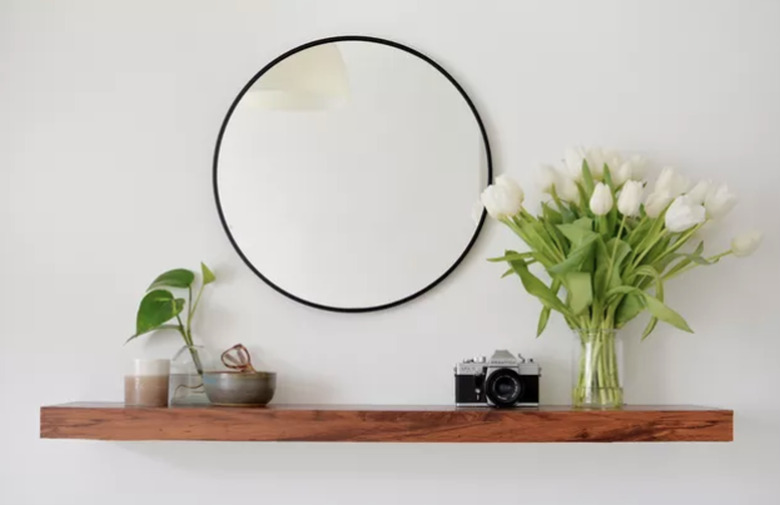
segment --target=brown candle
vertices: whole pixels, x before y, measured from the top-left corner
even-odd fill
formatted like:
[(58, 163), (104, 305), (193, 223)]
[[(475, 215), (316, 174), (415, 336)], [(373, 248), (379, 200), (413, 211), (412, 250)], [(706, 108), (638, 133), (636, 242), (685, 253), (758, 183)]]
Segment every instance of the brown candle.
[(169, 360), (138, 360), (134, 361), (133, 373), (125, 376), (124, 380), (125, 394), (125, 406), (156, 407), (168, 407), (169, 379)]

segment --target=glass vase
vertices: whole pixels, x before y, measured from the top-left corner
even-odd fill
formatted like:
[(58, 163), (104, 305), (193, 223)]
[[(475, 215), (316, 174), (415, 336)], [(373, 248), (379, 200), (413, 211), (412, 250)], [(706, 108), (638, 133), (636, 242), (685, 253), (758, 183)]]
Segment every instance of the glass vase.
[(580, 329), (574, 331), (575, 336), (572, 355), (572, 402), (575, 407), (600, 408), (620, 408), (623, 404), (622, 374), (623, 358), (622, 341), (617, 337), (614, 329)]
[(176, 352), (171, 361), (171, 370), (169, 386), (169, 405), (174, 406), (181, 406), (204, 405), (209, 403), (204, 387), (202, 377), (203, 371), (208, 370), (212, 365), (211, 353), (203, 346), (195, 345), (191, 346), (185, 345)]

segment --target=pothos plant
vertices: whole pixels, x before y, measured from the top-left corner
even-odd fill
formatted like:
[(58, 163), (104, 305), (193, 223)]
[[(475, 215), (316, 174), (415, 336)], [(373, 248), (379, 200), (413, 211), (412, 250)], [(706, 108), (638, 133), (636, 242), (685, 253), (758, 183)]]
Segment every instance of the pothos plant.
[[(216, 277), (206, 265), (201, 262), (201, 284), (193, 301), (193, 285), (196, 279), (195, 273), (187, 269), (176, 269), (170, 270), (158, 276), (150, 285), (139, 306), (136, 319), (136, 332), (126, 341), (128, 342), (140, 336), (153, 332), (168, 330), (179, 332), (190, 352), (194, 363), (199, 374), (203, 371), (201, 361), (194, 346), (192, 330), (192, 321), (200, 303), (205, 286), (215, 281)], [(178, 297), (169, 289), (186, 290), (187, 298)]]
[[(697, 239), (697, 233), (706, 223), (721, 218), (733, 208), (737, 200), (725, 186), (702, 181), (692, 187), (686, 178), (671, 168), (664, 169), (652, 187), (643, 177), (645, 160), (635, 157), (624, 161), (615, 151), (576, 148), (567, 151), (563, 170), (550, 166), (541, 167), (540, 185), (550, 198), (541, 204), (541, 215), (532, 215), (523, 205), (525, 192), (511, 179), (502, 175), (482, 193), (482, 202), (490, 215), (504, 224), (522, 239), (530, 250), (522, 252), (510, 250), (490, 261), (507, 263), (509, 267), (504, 276), (517, 275), (526, 291), (538, 298), (542, 305), (537, 327), (537, 336), (543, 332), (553, 311), (560, 313), (579, 338), (581, 347), (578, 377), (572, 390), (575, 405), (591, 404), (622, 405), (614, 332), (646, 310), (651, 316), (641, 338), (649, 336), (660, 320), (686, 332), (693, 331), (680, 314), (668, 306), (664, 298), (664, 283), (698, 266), (711, 265), (728, 255), (747, 256), (759, 246), (760, 232), (749, 232), (734, 239), (729, 249), (710, 256), (704, 256), (704, 242)], [(541, 277), (532, 270), (538, 267), (546, 276)]]

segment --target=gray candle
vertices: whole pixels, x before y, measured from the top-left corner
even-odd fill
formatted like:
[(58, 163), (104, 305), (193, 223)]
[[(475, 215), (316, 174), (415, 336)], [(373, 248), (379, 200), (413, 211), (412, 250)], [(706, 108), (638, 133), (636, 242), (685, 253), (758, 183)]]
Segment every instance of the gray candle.
[(156, 360), (136, 359), (133, 363), (132, 372), (124, 377), (125, 395), (125, 405), (143, 407), (168, 407), (168, 399), (170, 364), (170, 360), (154, 359)]

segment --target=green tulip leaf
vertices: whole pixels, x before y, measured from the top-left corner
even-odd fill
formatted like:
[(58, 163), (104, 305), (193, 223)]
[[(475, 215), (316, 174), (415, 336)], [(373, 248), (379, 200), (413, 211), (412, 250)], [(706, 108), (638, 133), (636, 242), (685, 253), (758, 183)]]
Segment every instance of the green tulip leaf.
[[(655, 292), (656, 298), (663, 303), (664, 298), (663, 281), (658, 271), (650, 265), (643, 265), (634, 272), (633, 276), (643, 276), (652, 278), (656, 283)], [(641, 337), (641, 341), (645, 339), (650, 335), (657, 325), (658, 318), (653, 315), (645, 328)]]
[[(603, 170), (603, 176), (604, 182), (610, 189), (612, 193), (613, 201), (617, 201), (615, 197), (615, 186), (614, 186), (610, 170), (607, 163), (604, 163)], [(613, 206), (614, 209), (617, 206)], [(615, 167), (616, 169), (619, 167)]]
[(568, 302), (574, 315), (578, 315), (592, 304), (593, 296), (593, 292), (592, 288), (591, 275), (585, 272), (569, 272), (564, 275), (564, 284), (569, 294), (569, 298)]
[(499, 262), (524, 261), (530, 258), (534, 258), (534, 253), (530, 252), (519, 253), (515, 251), (507, 250), (504, 256), (500, 257), (490, 258), (487, 260), (490, 262)]
[(147, 289), (147, 291), (161, 287), (186, 288), (190, 287), (194, 280), (194, 274), (190, 270), (184, 269), (175, 269), (166, 272), (157, 277)]
[(656, 243), (648, 252), (642, 263), (650, 265), (655, 263), (662, 259), (671, 243), (671, 237), (667, 236)]
[[(633, 296), (638, 297), (644, 307), (650, 312), (652, 316), (673, 326), (686, 332), (693, 333), (693, 331), (681, 315), (666, 305), (660, 300), (647, 293), (646, 293), (635, 287), (629, 287), (628, 294), (621, 304), (622, 305)], [(642, 310), (641, 306), (631, 317), (620, 316), (621, 307), (617, 307), (616, 322), (618, 327), (637, 315)], [(628, 307), (624, 310), (634, 310), (634, 307)], [(627, 286), (621, 286), (620, 290), (624, 290)]]
[(583, 217), (571, 223), (558, 225), (557, 227), (571, 243), (573, 247), (580, 245), (586, 240), (597, 234), (593, 230), (593, 220), (587, 217)]
[[(607, 249), (614, 256), (611, 256), (612, 266), (612, 279), (608, 288), (612, 288), (620, 284), (621, 277), (620, 273), (623, 263), (631, 252), (631, 248), (629, 244), (622, 240), (613, 237), (606, 245)], [(619, 283), (615, 284), (616, 280)]]
[(578, 209), (583, 216), (590, 217), (594, 217), (590, 210), (589, 203), (590, 195), (588, 191), (583, 186), (580, 182), (576, 182), (577, 189), (580, 197), (580, 209)]
[(607, 303), (611, 303), (615, 297), (635, 292), (637, 289), (636, 287), (627, 285), (621, 285), (611, 289), (606, 293), (606, 297)]
[(569, 308), (559, 299), (555, 293), (533, 274), (529, 271), (525, 262), (519, 261), (513, 261), (511, 264), (512, 268), (520, 278), (523, 285), (527, 292), (535, 296), (545, 305), (565, 315), (570, 315)]
[(650, 219), (642, 219), (628, 234), (628, 236), (626, 240), (633, 249), (645, 238), (651, 227), (653, 227), (653, 221)]
[(203, 285), (206, 285), (216, 280), (216, 278), (212, 271), (201, 261), (201, 265), (202, 279)]
[(664, 268), (673, 262), (674, 260), (682, 258), (679, 262), (674, 265), (666, 274), (667, 276), (671, 276), (675, 274), (692, 263), (704, 266), (708, 265), (712, 265), (718, 262), (719, 258), (708, 260), (701, 256), (703, 255), (704, 245), (701, 241), (692, 253), (673, 253), (663, 258), (660, 266)]
[(628, 289), (624, 294), (625, 296), (618, 306), (615, 315), (615, 319), (616, 327), (620, 328), (633, 319), (645, 309), (645, 306), (642, 299), (642, 296), (635, 293), (639, 290), (632, 286), (621, 286), (610, 291), (610, 293), (625, 289)]
[(653, 316), (686, 332), (693, 333), (693, 331), (682, 316), (654, 297), (643, 292), (644, 296), (643, 300), (649, 311)]
[(142, 300), (138, 309), (136, 327), (136, 335), (141, 335), (150, 331), (156, 329), (182, 312), (185, 302), (182, 298), (177, 299), (170, 291), (164, 290), (156, 290), (148, 292)]
[[(595, 259), (594, 280), (594, 289), (598, 298), (602, 298), (607, 290), (606, 285), (608, 276), (610, 269), (611, 253), (604, 242), (603, 238), (599, 235), (597, 240), (595, 242), (594, 255)], [(620, 285), (619, 281), (616, 285)]]
[(658, 320), (659, 319), (655, 317), (651, 317), (651, 318), (642, 334), (641, 339), (642, 340), (646, 339), (655, 328), (657, 324)]
[(563, 215), (559, 212), (550, 207), (546, 202), (542, 202), (541, 206), (545, 224), (549, 223), (557, 225), (563, 223)]
[(571, 249), (566, 259), (548, 269), (551, 275), (561, 275), (570, 272), (579, 270), (585, 261), (591, 254), (593, 245), (600, 237), (597, 233), (592, 232), (577, 246)]
[(543, 305), (539, 318), (537, 328), (537, 332), (536, 337), (538, 338), (544, 331), (547, 325), (551, 313), (551, 309), (549, 306)]
[(649, 277), (655, 281), (655, 295), (660, 301), (664, 301), (663, 282), (660, 275), (652, 266), (648, 265), (642, 265), (636, 269), (632, 275), (632, 278), (638, 276), (644, 276)]
[(592, 194), (595, 186), (590, 167), (587, 162), (587, 160), (583, 159), (582, 164), (582, 176), (583, 184), (584, 188), (587, 193), (588, 197)]
[[(551, 309), (548, 305), (544, 305), (540, 313), (539, 319), (537, 327), (537, 338), (542, 334), (546, 327), (550, 317)], [(556, 298), (561, 285), (561, 281), (558, 279), (554, 279), (550, 288)]]

